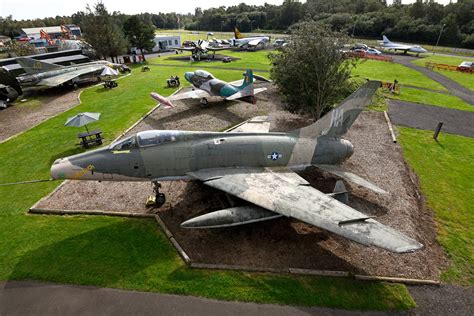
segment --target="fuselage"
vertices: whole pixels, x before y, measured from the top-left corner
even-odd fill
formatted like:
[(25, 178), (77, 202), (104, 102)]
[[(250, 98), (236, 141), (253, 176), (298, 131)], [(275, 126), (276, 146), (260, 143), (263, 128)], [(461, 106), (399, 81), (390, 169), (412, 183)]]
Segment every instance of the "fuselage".
[(111, 64), (106, 61), (96, 61), (98, 62), (93, 62), (82, 64), (75, 66), (70, 66), (53, 70), (46, 71), (33, 74), (25, 74), (17, 77), (18, 82), (23, 86), (30, 86), (35, 85), (43, 79), (45, 79), (69, 73), (76, 71), (81, 71), (85, 70), (88, 71), (87, 74), (80, 75), (76, 78), (72, 80), (73, 82), (80, 81), (84, 76), (89, 77), (94, 76), (98, 76), (105, 66)]
[[(68, 179), (110, 181), (139, 181), (188, 179), (190, 172), (204, 169), (219, 168), (240, 168), (287, 167), (295, 169), (301, 169), (301, 165), (290, 165), (291, 157), (296, 154), (295, 148), (298, 138), (290, 134), (278, 133), (233, 133), (211, 132), (167, 131), (152, 130), (139, 133), (104, 148), (56, 160), (51, 169), (51, 174), (54, 179)], [(352, 145), (347, 140), (332, 138), (325, 140), (318, 141), (311, 160), (306, 162), (303, 167), (309, 166), (313, 163), (339, 163), (353, 154)]]
[(400, 51), (416, 53), (425, 53), (428, 51), (427, 50), (418, 45), (406, 45), (394, 43), (390, 42), (391, 43), (382, 43), (380, 47), (390, 50)]
[(209, 95), (214, 96), (228, 97), (238, 92), (239, 91), (238, 87), (232, 85), (222, 80), (216, 78), (208, 72), (203, 70), (198, 70), (194, 72), (185, 72), (185, 79), (190, 83), (196, 88), (203, 90), (209, 93)]
[(249, 44), (250, 42), (257, 41), (261, 43), (265, 43), (269, 42), (269, 37), (265, 36), (258, 36), (260, 37), (255, 37), (239, 38), (241, 39), (236, 38), (232, 39), (233, 46), (244, 46)]

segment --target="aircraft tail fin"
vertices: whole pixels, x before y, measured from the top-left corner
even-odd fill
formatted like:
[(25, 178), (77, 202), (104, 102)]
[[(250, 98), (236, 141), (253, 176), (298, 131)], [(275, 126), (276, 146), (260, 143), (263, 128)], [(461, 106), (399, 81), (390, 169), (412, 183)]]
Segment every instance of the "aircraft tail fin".
[(240, 33), (240, 32), (237, 27), (234, 27), (234, 35), (236, 39), (240, 39), (245, 37)]
[(61, 68), (63, 68), (63, 66), (58, 65), (30, 58), (22, 57), (20, 57), (16, 59), (16, 60), (20, 66), (24, 69), (26, 73), (31, 74), (35, 74), (41, 72), (60, 69)]
[(318, 120), (313, 124), (294, 131), (291, 133), (301, 138), (317, 138), (324, 135), (336, 137), (342, 136), (347, 132), (362, 110), (371, 103), (371, 100), (376, 91), (381, 86), (381, 81), (369, 81), (350, 95), (339, 105)]
[(242, 84), (239, 88), (239, 90), (243, 90), (245, 88), (250, 85), (253, 85), (254, 79), (253, 71), (251, 69), (247, 69), (245, 73), (244, 74), (244, 80)]
[(383, 43), (386, 44), (391, 43), (391, 42), (384, 34), (383, 36)]

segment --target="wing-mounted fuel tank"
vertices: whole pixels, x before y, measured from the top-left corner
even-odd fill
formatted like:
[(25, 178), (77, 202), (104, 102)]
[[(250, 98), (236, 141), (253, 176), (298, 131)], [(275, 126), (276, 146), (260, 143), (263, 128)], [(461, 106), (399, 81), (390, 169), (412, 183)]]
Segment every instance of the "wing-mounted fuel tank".
[[(283, 216), (281, 214), (267, 210), (256, 205), (248, 205), (244, 206), (234, 207), (213, 212), (198, 216), (181, 223), (181, 227), (186, 228), (202, 229), (207, 228), (221, 228), (242, 225), (269, 220), (278, 218)], [(333, 193), (329, 193), (328, 195), (333, 197), (343, 203), (348, 204), (348, 193), (342, 181), (338, 180), (336, 183)]]
[(348, 158), (353, 154), (353, 145), (347, 140), (341, 138), (335, 137), (323, 137), (318, 138), (314, 154), (313, 153), (312, 164), (338, 164), (342, 162)]

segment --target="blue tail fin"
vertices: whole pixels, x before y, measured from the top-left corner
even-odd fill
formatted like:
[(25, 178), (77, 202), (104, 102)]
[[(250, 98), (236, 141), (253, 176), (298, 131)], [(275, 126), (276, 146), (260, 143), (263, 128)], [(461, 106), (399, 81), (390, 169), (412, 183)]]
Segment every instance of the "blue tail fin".
[(253, 84), (254, 80), (254, 78), (253, 73), (251, 69), (247, 69), (245, 74), (244, 75), (244, 80), (242, 84), (239, 88), (239, 90), (241, 90), (248, 86)]

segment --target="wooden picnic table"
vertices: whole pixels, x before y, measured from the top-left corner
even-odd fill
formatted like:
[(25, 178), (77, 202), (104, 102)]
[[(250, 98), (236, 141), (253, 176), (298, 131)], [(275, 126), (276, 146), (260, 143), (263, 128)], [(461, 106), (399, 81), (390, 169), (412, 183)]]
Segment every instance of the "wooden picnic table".
[(84, 146), (82, 147), (87, 148), (94, 145), (101, 145), (104, 139), (101, 134), (102, 134), (102, 131), (99, 129), (92, 131), (78, 134), (78, 138), (82, 139), (79, 145)]

